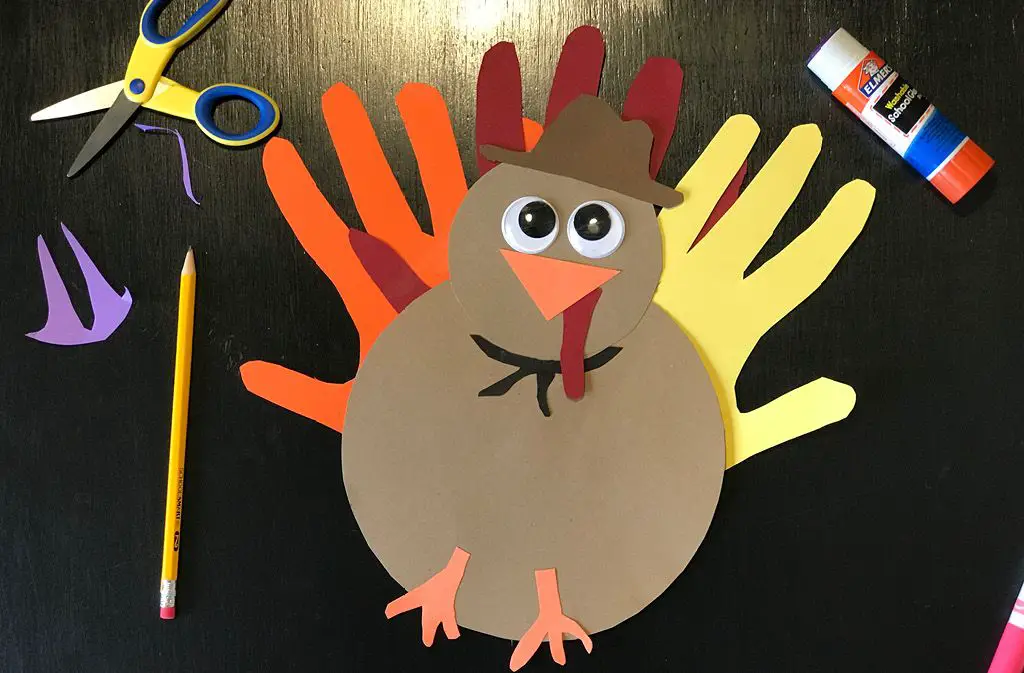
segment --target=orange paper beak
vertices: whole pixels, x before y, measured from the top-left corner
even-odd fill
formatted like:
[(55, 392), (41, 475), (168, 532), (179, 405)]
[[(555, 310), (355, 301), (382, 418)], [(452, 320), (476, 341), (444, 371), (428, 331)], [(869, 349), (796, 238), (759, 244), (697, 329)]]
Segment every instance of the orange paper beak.
[(500, 251), (529, 295), (545, 318), (549, 321), (618, 274), (619, 270), (611, 269), (508, 250)]

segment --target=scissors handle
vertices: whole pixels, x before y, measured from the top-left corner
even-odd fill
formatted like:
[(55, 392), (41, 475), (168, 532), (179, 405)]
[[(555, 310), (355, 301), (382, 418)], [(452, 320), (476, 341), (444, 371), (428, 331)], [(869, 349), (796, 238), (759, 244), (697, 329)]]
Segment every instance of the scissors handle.
[(143, 12), (140, 22), (140, 33), (127, 68), (124, 81), (126, 97), (136, 103), (143, 104), (150, 100), (154, 94), (157, 83), (175, 52), (198, 34), (215, 19), (230, 0), (208, 0), (191, 15), (173, 35), (165, 36), (159, 32), (159, 16), (173, 0), (150, 0)]
[(152, 45), (179, 48), (193, 38), (215, 19), (224, 8), (229, 0), (208, 0), (191, 15), (173, 35), (167, 36), (162, 35), (159, 30), (159, 17), (172, 0), (150, 0), (143, 13), (140, 23), (140, 35)]
[[(222, 145), (239, 147), (254, 144), (265, 138), (275, 130), (280, 121), (280, 111), (275, 101), (266, 94), (256, 89), (238, 84), (217, 84), (200, 92), (195, 104), (195, 118), (202, 131), (212, 139)], [(217, 106), (230, 100), (243, 100), (256, 108), (259, 117), (253, 128), (243, 133), (233, 134), (222, 130), (215, 121), (214, 112)]]

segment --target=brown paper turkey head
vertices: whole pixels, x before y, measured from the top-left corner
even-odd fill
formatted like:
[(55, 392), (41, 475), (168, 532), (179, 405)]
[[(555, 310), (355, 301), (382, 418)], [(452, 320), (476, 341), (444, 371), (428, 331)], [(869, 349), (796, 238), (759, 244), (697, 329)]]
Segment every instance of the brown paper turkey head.
[[(681, 201), (681, 194), (648, 178), (652, 133), (642, 121), (623, 122), (607, 104), (593, 96), (582, 96), (566, 107), (531, 152), (513, 152), (490, 146), (483, 148), (485, 156), (500, 163), (471, 188), (454, 221), (450, 241), (450, 268), (453, 288), (475, 332), (501, 348), (517, 354), (547, 360), (578, 359), (596, 354), (631, 333), (650, 305), (662, 271), (662, 243), (653, 204), (671, 206)], [(586, 342), (572, 344), (573, 334)]]

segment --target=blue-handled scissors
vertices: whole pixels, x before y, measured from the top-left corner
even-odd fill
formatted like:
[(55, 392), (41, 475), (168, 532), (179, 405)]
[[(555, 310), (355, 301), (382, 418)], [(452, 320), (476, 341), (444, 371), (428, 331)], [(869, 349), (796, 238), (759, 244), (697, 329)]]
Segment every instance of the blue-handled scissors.
[[(149, 0), (140, 22), (140, 35), (130, 58), (124, 79), (83, 93), (46, 108), (31, 116), (33, 121), (61, 118), (104, 109), (108, 111), (80, 151), (68, 173), (68, 178), (76, 175), (118, 135), (140, 106), (196, 122), (203, 132), (218, 143), (229, 146), (245, 146), (258, 142), (273, 132), (280, 122), (280, 111), (275, 101), (260, 90), (237, 84), (218, 84), (198, 92), (162, 76), (173, 54), (198, 34), (218, 16), (230, 0), (207, 0), (171, 37), (160, 34), (158, 23), (160, 14), (173, 0)], [(221, 103), (239, 99), (256, 107), (259, 116), (254, 127), (247, 132), (234, 134), (222, 130), (214, 120), (214, 110)]]

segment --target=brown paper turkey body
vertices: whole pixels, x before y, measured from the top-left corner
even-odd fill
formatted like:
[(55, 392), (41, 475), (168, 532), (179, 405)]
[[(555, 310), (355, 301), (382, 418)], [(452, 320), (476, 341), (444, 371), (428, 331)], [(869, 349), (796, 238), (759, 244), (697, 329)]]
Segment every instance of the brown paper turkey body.
[(662, 271), (662, 241), (653, 205), (676, 206), (681, 195), (647, 176), (652, 134), (643, 121), (624, 122), (600, 100), (584, 95), (568, 105), (529, 154), (489, 148), (484, 153), (503, 163), (472, 186), (456, 217), (450, 237), (450, 279), (416, 300), (380, 335), (358, 373), (348, 408), (342, 455), (346, 489), (359, 526), (381, 563), (410, 593), (388, 605), (387, 616), (422, 607), (424, 642), (430, 642), (439, 623), (452, 638), (459, 625), (503, 638), (522, 640), (512, 659), (513, 670), (523, 664), (546, 637), (559, 660), (563, 633), (581, 637), (617, 625), (656, 599), (686, 567), (708, 529), (719, 495), (724, 467), (724, 432), (715, 390), (696, 350), (672, 319), (651, 302)]

